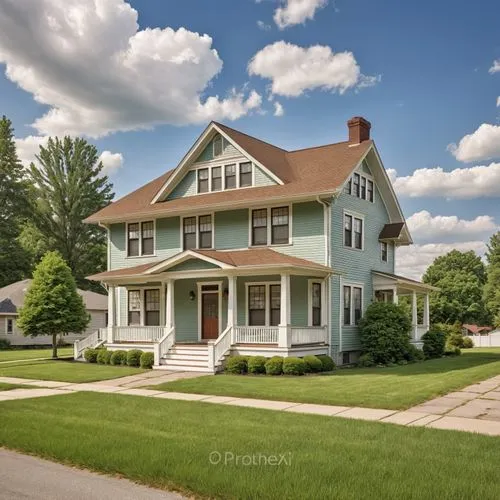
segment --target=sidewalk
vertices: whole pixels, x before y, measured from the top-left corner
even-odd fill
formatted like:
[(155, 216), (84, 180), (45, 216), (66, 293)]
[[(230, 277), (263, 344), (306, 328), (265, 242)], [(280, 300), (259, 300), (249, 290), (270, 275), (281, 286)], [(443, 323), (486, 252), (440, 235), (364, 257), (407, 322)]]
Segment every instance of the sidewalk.
[(151, 388), (146, 389), (142, 387), (177, 379), (200, 375), (183, 372), (170, 372), (155, 376), (149, 372), (136, 376), (92, 383), (71, 383), (35, 380), (7, 377), (0, 377), (0, 382), (41, 387), (39, 388), (16, 389), (0, 392), (0, 401), (68, 394), (70, 392), (83, 391), (129, 395), (220, 404), (308, 414), (376, 421), (406, 426), (423, 426), (432, 428), (465, 431), (494, 436), (500, 436), (500, 376), (498, 376), (403, 411), (355, 407), (335, 406), (221, 396), (159, 391)]

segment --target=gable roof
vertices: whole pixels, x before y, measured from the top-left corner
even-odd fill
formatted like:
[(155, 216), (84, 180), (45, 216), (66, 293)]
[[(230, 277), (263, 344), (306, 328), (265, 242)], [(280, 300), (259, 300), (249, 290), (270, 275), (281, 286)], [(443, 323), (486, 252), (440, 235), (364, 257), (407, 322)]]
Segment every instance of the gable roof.
[[(32, 281), (31, 279), (26, 279), (6, 286), (0, 289), (0, 313), (17, 313), (17, 309), (23, 305), (26, 293)], [(78, 289), (78, 293), (83, 298), (85, 306), (87, 310), (107, 310), (108, 306), (107, 299), (108, 296), (89, 291)]]
[(478, 334), (482, 332), (488, 333), (489, 332), (493, 330), (493, 328), (492, 327), (484, 326), (480, 326), (473, 324), (463, 324), (462, 327), (474, 334)]

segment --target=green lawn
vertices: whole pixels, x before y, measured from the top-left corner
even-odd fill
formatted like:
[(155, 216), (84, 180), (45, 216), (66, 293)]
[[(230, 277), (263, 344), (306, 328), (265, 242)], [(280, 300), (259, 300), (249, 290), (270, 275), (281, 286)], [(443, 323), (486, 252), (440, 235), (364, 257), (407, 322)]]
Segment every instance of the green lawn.
[(141, 373), (146, 371), (138, 368), (117, 366), (90, 364), (83, 362), (78, 362), (59, 360), (61, 361), (35, 361), (30, 364), (25, 363), (17, 365), (0, 366), (0, 376), (45, 380), (80, 383), (112, 379)]
[[(0, 363), (10, 361), (25, 360), (41, 358), (52, 358), (52, 349), (10, 349), (8, 350), (0, 350)], [(62, 347), (58, 349), (58, 353), (59, 357), (66, 357), (73, 356), (73, 347)]]
[(0, 381), (0, 391), (8, 391), (13, 389), (26, 388), (35, 388), (35, 386), (23, 385), (17, 384), (1, 383)]
[(500, 374), (500, 348), (466, 350), (461, 357), (443, 358), (409, 365), (390, 368), (357, 369), (343, 369), (335, 371), (332, 375), (325, 375), (298, 377), (286, 377), (223, 375), (180, 380), (155, 386), (159, 390), (256, 398), (324, 404), (395, 409), (404, 409), (479, 381)]
[[(1, 402), (0, 446), (14, 449), (110, 474), (119, 474), (139, 482), (159, 487), (184, 491), (211, 498), (318, 499), (322, 498), (445, 499), (468, 498), (497, 499), (500, 486), (498, 471), (499, 438), (470, 434), (318, 416), (243, 408), (196, 402), (172, 401), (114, 394), (74, 393), (69, 395)], [(266, 465), (264, 457), (283, 454), (287, 462), (280, 465)], [(214, 465), (208, 460), (212, 452), (221, 453), (222, 464)], [(250, 459), (230, 459), (234, 456), (251, 456), (257, 465), (242, 465)]]

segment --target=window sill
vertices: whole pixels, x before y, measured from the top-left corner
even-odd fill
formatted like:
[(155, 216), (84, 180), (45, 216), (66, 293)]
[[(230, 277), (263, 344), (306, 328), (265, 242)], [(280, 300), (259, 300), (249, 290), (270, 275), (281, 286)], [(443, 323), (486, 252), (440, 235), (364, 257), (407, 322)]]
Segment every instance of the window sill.
[(249, 249), (268, 248), (280, 247), (284, 247), (293, 246), (293, 243), (291, 242), (288, 243), (278, 244), (254, 245), (249, 245)]
[(146, 258), (157, 257), (157, 254), (148, 254), (146, 255), (131, 256), (127, 256), (124, 258), (129, 259), (139, 259)]
[(364, 248), (358, 249), (358, 248), (346, 246), (344, 244), (344, 249), (351, 250), (359, 252), (364, 252)]

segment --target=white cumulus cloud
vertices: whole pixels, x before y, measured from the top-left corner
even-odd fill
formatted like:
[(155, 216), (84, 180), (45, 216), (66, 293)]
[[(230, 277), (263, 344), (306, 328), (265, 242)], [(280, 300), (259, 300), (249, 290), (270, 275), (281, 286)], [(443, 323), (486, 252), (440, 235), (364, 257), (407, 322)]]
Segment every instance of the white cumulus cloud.
[(258, 20), (257, 23), (258, 28), (264, 31), (269, 31), (271, 28), (271, 26), (263, 21), (262, 20)]
[(103, 162), (103, 168), (102, 173), (111, 176), (115, 174), (123, 165), (123, 161), (124, 161), (122, 153), (112, 153), (106, 150), (100, 154), (99, 161)]
[(280, 117), (284, 115), (284, 109), (280, 102), (276, 102), (278, 101), (274, 102), (274, 116)]
[(488, 165), (465, 168), (458, 168), (448, 172), (439, 167), (417, 169), (411, 175), (399, 177), (395, 169), (388, 169), (387, 172), (398, 195), (409, 197), (444, 197), (450, 199), (470, 199), (482, 197), (500, 197), (500, 163), (492, 163)]
[(39, 135), (85, 135), (96, 138), (114, 132), (150, 128), (158, 124), (184, 124), (201, 123), (211, 119), (235, 119), (254, 109), (255, 97), (249, 97), (240, 92), (232, 92), (227, 96), (206, 96), (207, 88), (222, 69), (223, 63), (213, 45), (210, 35), (192, 32), (182, 27), (176, 30), (169, 27), (138, 29), (138, 12), (123, 0), (38, 0), (34, 2), (14, 0), (3, 0), (0, 5), (0, 63), (6, 64), (6, 77), (31, 95), (38, 102), (49, 107), (48, 111), (32, 123)]
[(377, 83), (370, 78), (363, 75), (352, 52), (344, 52), (334, 53), (330, 47), (318, 45), (305, 48), (283, 41), (278, 41), (265, 47), (255, 54), (249, 63), (248, 70), (250, 75), (255, 75), (271, 80), (271, 91), (275, 94), (291, 97), (301, 96), (306, 90), (317, 89), (332, 91), (337, 91), (341, 94), (351, 88)]
[(452, 143), (448, 147), (449, 151), (454, 155), (457, 160), (464, 162), (468, 162), (496, 158), (500, 157), (500, 126), (483, 123), (477, 130), (470, 134), (466, 135), (459, 141), (458, 145)]
[(32, 162), (36, 160), (35, 156), (39, 153), (39, 146), (46, 146), (49, 138), (48, 136), (28, 136), (24, 138), (16, 138), (15, 141), (17, 153), (18, 156), (23, 165), (28, 166)]
[(496, 60), (494, 60), (492, 65), (489, 69), (489, 73), (492, 74), (499, 72), (500, 72), (500, 59)]
[(312, 20), (317, 10), (327, 6), (328, 0), (281, 0), (281, 6), (276, 9), (274, 15), (274, 21), (281, 30), (294, 25), (305, 23), (306, 20)]
[(450, 243), (439, 243), (417, 244), (398, 248), (396, 254), (396, 273), (414, 279), (420, 280), (428, 267), (436, 258), (449, 252), (454, 249), (461, 251), (467, 251), (472, 250), (481, 256), (483, 256), (486, 250), (486, 245), (484, 241), (475, 240), (473, 241)]

